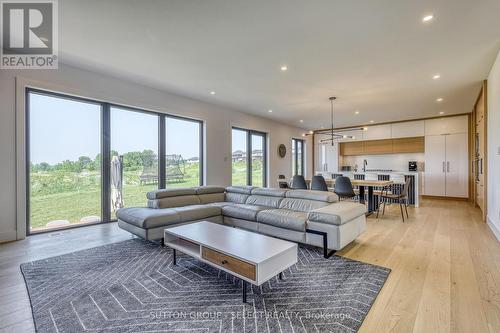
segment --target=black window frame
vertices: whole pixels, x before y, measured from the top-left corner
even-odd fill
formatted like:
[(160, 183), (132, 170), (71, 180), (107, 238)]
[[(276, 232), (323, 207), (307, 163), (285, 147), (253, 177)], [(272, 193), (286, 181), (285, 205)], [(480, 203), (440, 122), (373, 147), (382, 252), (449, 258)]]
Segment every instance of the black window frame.
[[(261, 136), (263, 139), (263, 173), (263, 187), (267, 187), (268, 182), (267, 178), (268, 174), (267, 165), (268, 161), (267, 142), (267, 133), (259, 131), (238, 127), (233, 126), (231, 129), (231, 140), (232, 138), (232, 131), (235, 130), (242, 131), (246, 133), (246, 148), (247, 152), (246, 157), (246, 162), (247, 166), (246, 171), (247, 172), (246, 177), (248, 186), (252, 186), (252, 139), (252, 135)], [(231, 150), (232, 152), (232, 145)]]
[[(110, 177), (111, 155), (111, 144), (110, 140), (111, 128), (111, 108), (114, 107), (129, 111), (149, 114), (158, 116), (158, 189), (162, 189), (166, 188), (166, 172), (165, 168), (166, 164), (165, 160), (166, 156), (166, 118), (172, 118), (199, 123), (199, 129), (200, 160), (199, 183), (200, 186), (204, 184), (204, 168), (205, 164), (204, 157), (204, 122), (200, 120), (154, 111), (113, 103), (62, 93), (31, 87), (25, 87), (25, 152), (26, 194), (26, 236), (45, 233), (64, 229), (68, 229), (113, 222), (118, 221), (115, 219), (111, 219), (111, 202), (110, 198), (111, 190)], [(101, 109), (101, 129), (100, 133), (101, 151), (101, 221), (92, 223), (65, 226), (60, 228), (54, 228), (32, 232), (30, 232), (30, 119), (30, 106), (29, 99), (31, 93), (35, 94), (100, 105)]]
[[(305, 167), (305, 140), (302, 139), (292, 138), (292, 175), (300, 175), (304, 176), (305, 172), (304, 165)], [(299, 159), (298, 148), (300, 144), (301, 150), (300, 166), (301, 174), (298, 173)]]

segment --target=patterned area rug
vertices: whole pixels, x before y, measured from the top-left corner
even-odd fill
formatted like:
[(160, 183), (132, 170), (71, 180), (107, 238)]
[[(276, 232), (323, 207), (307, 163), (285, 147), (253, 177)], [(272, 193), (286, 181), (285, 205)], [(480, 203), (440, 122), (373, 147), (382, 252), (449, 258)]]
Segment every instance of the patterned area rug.
[(122, 242), (28, 263), (21, 265), (30, 297), (37, 332), (80, 332), (84, 331), (107, 332), (144, 332), (175, 331), (208, 332), (350, 332), (358, 330), (389, 274), (389, 269), (355, 261), (337, 256), (324, 260), (321, 251), (314, 248), (299, 246), (298, 263), (283, 273), (283, 280), (274, 278), (259, 287), (249, 285), (247, 304), (242, 303), (241, 280), (178, 252), (177, 266), (172, 265), (172, 250), (143, 240), (133, 239)]

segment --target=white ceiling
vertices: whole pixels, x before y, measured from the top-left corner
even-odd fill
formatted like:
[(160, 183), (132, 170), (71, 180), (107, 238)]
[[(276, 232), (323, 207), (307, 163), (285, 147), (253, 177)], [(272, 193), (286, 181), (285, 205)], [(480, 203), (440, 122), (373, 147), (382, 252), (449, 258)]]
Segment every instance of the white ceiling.
[[(86, 69), (94, 70), (178, 94), (221, 105), (306, 128), (329, 126), (329, 95), (338, 96), (336, 127), (359, 124), (435, 116), (442, 110), (447, 114), (470, 112), (482, 81), (486, 77), (500, 46), (500, 0), (404, 0), (328, 0), (324, 1), (310, 0), (257, 1), (253, 0), (99, 1), (59, 0), (60, 48), (61, 62)], [(435, 18), (431, 23), (422, 23), (422, 17), (431, 12)], [(284, 63), (290, 68), (285, 73), (279, 69)], [(431, 78), (436, 72), (442, 76), (438, 81)], [(439, 97), (445, 98), (441, 104), (434, 101)]]

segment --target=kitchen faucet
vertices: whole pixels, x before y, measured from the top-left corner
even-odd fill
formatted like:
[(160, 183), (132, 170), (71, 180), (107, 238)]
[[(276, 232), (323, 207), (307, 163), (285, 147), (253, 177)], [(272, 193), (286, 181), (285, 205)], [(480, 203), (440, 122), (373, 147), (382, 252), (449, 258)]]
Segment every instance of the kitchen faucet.
[(368, 164), (367, 160), (365, 159), (364, 158), (363, 165), (363, 172), (366, 172), (366, 167)]

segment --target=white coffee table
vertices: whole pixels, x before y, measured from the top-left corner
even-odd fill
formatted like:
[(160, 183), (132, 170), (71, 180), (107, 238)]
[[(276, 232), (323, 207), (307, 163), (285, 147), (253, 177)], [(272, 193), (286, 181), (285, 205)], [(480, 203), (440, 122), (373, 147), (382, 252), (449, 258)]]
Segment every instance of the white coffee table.
[(252, 232), (206, 221), (205, 221), (164, 229), (164, 243), (173, 249), (173, 262), (176, 266), (176, 250), (180, 251), (210, 265), (227, 272), (243, 280), (243, 302), (246, 302), (246, 296), (247, 282), (258, 286), (277, 275), (282, 279), (282, 271), (297, 263), (297, 244)]

